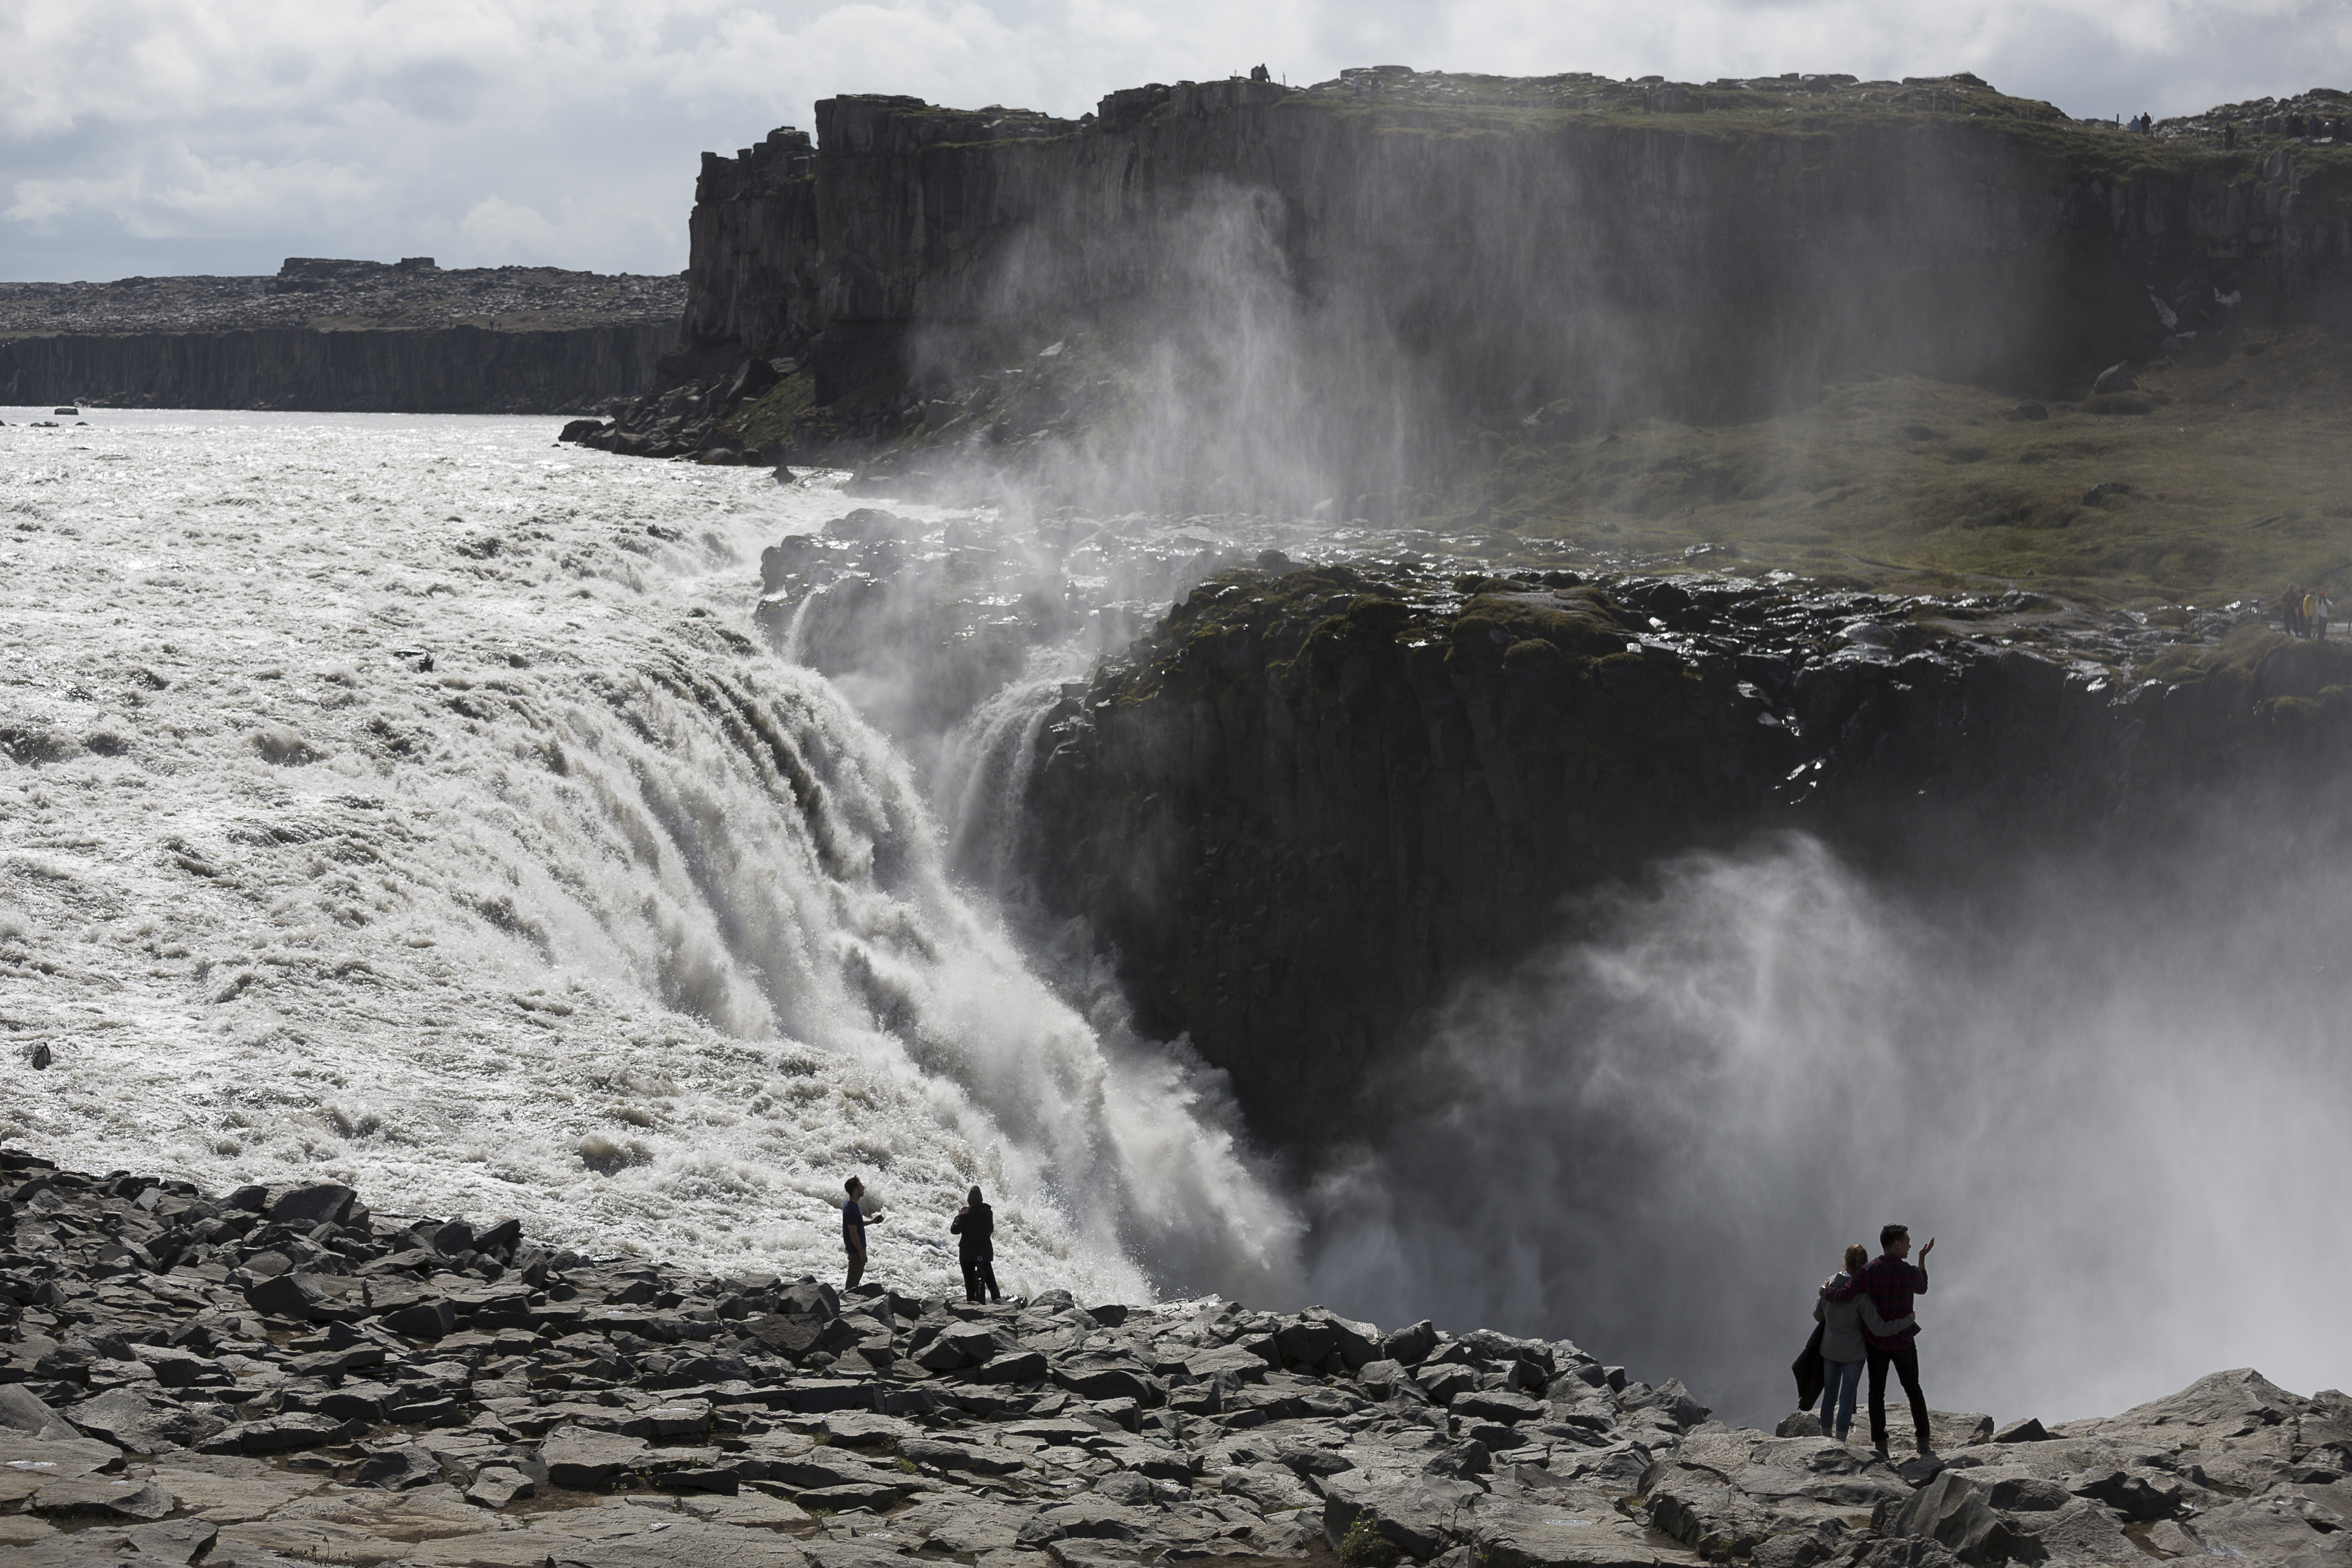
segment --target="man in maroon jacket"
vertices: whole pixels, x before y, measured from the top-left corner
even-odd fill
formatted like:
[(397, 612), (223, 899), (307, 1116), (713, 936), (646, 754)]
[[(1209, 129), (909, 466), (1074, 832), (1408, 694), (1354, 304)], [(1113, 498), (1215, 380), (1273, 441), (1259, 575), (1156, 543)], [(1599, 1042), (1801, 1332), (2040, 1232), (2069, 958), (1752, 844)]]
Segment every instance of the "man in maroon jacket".
[[(1822, 1293), (1825, 1300), (1839, 1302), (1865, 1292), (1879, 1317), (1889, 1324), (1913, 1317), (1913, 1297), (1929, 1289), (1924, 1262), (1936, 1242), (1933, 1237), (1920, 1249), (1918, 1265), (1906, 1261), (1912, 1245), (1906, 1226), (1887, 1225), (1881, 1231), (1882, 1254), (1843, 1285), (1824, 1285)], [(1887, 1369), (1893, 1365), (1910, 1403), (1919, 1454), (1931, 1452), (1928, 1408), (1919, 1383), (1916, 1342), (1918, 1327), (1914, 1321), (1892, 1335), (1882, 1336), (1865, 1330), (1864, 1337), (1869, 1384), (1869, 1406), (1873, 1443), (1883, 1458), (1888, 1451), (1885, 1395)]]

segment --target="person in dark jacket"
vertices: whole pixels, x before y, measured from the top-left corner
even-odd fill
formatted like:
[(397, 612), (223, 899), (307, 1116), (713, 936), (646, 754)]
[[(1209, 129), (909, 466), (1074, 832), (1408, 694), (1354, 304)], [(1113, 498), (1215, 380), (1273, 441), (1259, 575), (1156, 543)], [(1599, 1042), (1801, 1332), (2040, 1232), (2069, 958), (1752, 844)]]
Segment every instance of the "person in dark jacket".
[[(1866, 1358), (1866, 1335), (1892, 1336), (1910, 1326), (1911, 1319), (1891, 1323), (1880, 1318), (1867, 1294), (1834, 1305), (1824, 1300), (1816, 1301), (1812, 1315), (1823, 1326), (1820, 1344), (1824, 1383), (1821, 1401), (1821, 1419), (1823, 1434), (1845, 1442), (1850, 1435), (1859, 1386)], [(1866, 1247), (1857, 1242), (1844, 1248), (1843, 1271), (1824, 1283), (1823, 1294), (1862, 1275), (1870, 1258)]]
[(966, 1205), (951, 1221), (950, 1231), (959, 1237), (959, 1257), (969, 1302), (979, 1303), (985, 1299), (1001, 1304), (1003, 1300), (992, 1269), (993, 1209), (984, 1201), (982, 1189), (975, 1185), (969, 1190)]
[(1928, 1410), (1919, 1382), (1916, 1339), (1920, 1329), (1913, 1314), (1913, 1296), (1926, 1293), (1929, 1282), (1924, 1264), (1936, 1241), (1933, 1237), (1920, 1248), (1918, 1265), (1907, 1261), (1912, 1242), (1906, 1226), (1888, 1224), (1881, 1231), (1882, 1254), (1858, 1274), (1822, 1288), (1821, 1300), (1833, 1306), (1866, 1293), (1885, 1326), (1907, 1325), (1889, 1335), (1864, 1329), (1864, 1336), (1874, 1446), (1884, 1458), (1888, 1450), (1885, 1394), (1887, 1370), (1892, 1364), (1910, 1402), (1918, 1452), (1923, 1456), (1932, 1452)]

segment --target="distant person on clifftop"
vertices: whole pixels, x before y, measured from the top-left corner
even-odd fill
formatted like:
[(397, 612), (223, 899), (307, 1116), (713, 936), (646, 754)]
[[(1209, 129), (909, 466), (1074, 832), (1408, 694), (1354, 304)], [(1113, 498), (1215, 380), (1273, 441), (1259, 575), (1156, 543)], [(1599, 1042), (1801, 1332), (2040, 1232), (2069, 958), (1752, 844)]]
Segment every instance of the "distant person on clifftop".
[(1910, 1403), (1918, 1453), (1927, 1456), (1932, 1450), (1927, 1403), (1920, 1387), (1916, 1343), (1918, 1327), (1913, 1313), (1913, 1298), (1929, 1288), (1924, 1263), (1936, 1242), (1933, 1237), (1920, 1249), (1918, 1265), (1906, 1261), (1911, 1246), (1907, 1226), (1891, 1224), (1881, 1228), (1882, 1255), (1843, 1284), (1824, 1285), (1821, 1294), (1824, 1303), (1838, 1304), (1865, 1294), (1890, 1333), (1878, 1333), (1865, 1327), (1864, 1336), (1869, 1384), (1873, 1445), (1883, 1458), (1888, 1453), (1885, 1395), (1887, 1367), (1894, 1366)]
[(881, 1224), (885, 1217), (880, 1212), (868, 1216), (862, 1208), (863, 1185), (859, 1178), (852, 1177), (844, 1184), (848, 1199), (842, 1206), (844, 1241), (847, 1258), (845, 1289), (853, 1289), (858, 1284), (867, 1262), (865, 1231), (867, 1224)]
[(982, 1189), (976, 1185), (970, 1188), (966, 1205), (951, 1221), (950, 1231), (959, 1237), (959, 1257), (969, 1303), (981, 1303), (984, 1299), (1001, 1304), (1003, 1299), (992, 1270), (993, 1209), (984, 1201)]
[(2302, 605), (2302, 635), (2314, 638), (2324, 639), (2326, 635), (2330, 602), (2321, 591), (2314, 589), (2305, 596)]
[(2303, 592), (2299, 586), (2290, 584), (2282, 600), (2282, 631), (2292, 637), (2300, 637), (2302, 633)]
[(1831, 1289), (1844, 1287), (1864, 1270), (1870, 1257), (1864, 1245), (1856, 1242), (1844, 1248), (1843, 1271), (1823, 1283), (1823, 1298), (1815, 1303), (1814, 1315), (1822, 1327), (1821, 1344), (1824, 1378), (1820, 1414), (1823, 1434), (1845, 1442), (1850, 1434), (1866, 1353), (1865, 1332), (1891, 1337), (1911, 1325), (1911, 1318), (1892, 1323), (1880, 1317), (1866, 1292), (1832, 1304), (1826, 1297)]

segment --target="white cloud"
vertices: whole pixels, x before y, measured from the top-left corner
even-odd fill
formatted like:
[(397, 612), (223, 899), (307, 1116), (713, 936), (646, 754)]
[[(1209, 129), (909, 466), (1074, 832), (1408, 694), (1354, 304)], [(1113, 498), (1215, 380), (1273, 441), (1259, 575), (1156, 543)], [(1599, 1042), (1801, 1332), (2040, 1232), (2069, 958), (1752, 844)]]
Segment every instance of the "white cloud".
[(80, 4), (0, 7), (0, 271), (17, 277), (98, 276), (206, 264), (267, 271), (282, 254), (413, 255), (431, 242), (447, 265), (545, 259), (606, 269), (679, 267), (697, 153), (745, 146), (779, 122), (809, 126), (814, 100), (840, 91), (904, 91), (942, 102), (1020, 104), (1075, 115), (1112, 88), (1267, 66), (1297, 82), (1367, 62), (1514, 73), (1581, 69), (1692, 79), (1801, 68), (1893, 77), (1971, 69), (2010, 90), (2051, 100), (2076, 114), (2168, 113), (2352, 78), (2352, 12), (2336, 0), (1707, 0), (1637, 11), (1595, 0), (1319, 0), (1280, 7), (1213, 0), (1180, 7), (1138, 0), (80, 0)]

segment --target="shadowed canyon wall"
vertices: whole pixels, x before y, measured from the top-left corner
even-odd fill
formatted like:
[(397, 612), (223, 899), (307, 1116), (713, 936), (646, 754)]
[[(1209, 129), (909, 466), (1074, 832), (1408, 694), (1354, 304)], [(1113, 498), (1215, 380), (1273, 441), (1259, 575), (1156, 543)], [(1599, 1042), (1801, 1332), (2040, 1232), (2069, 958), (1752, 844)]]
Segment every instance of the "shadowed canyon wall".
[[(1338, 387), (1370, 371), (1398, 382), (1409, 414), (1572, 401), (1588, 419), (1653, 411), (1710, 418), (1787, 405), (1859, 367), (2040, 390), (2231, 315), (2332, 309), (2352, 271), (2342, 152), (2135, 137), (1958, 79), (1895, 93), (1657, 89), (1559, 78), (1521, 82), (1425, 74), (1293, 89), (1265, 82), (1187, 83), (1114, 93), (1077, 123), (1015, 110), (953, 111), (904, 98), (844, 97), (819, 103), (816, 141), (788, 128), (731, 159), (706, 154), (693, 219), (686, 345), (715, 363), (744, 354), (803, 357), (825, 402), (909, 371), (943, 381), (1092, 321), (1145, 310), (1163, 331), (1211, 330), (1244, 269), (1269, 271), (1331, 328), (1278, 346)], [(1220, 221), (1246, 227), (1263, 248), (1205, 243)]]
[[(2212, 647), (2167, 654), (2147, 681), (2014, 647), (1993, 634), (1913, 621), (1925, 607), (1853, 595), (1783, 595), (1754, 583), (1640, 579), (1601, 586), (1496, 578), (1465, 589), (1329, 566), (1267, 580), (1245, 574), (1203, 584), (1158, 630), (1065, 700), (1037, 733), (1026, 845), (1037, 890), (1050, 912), (1082, 915), (1118, 958), (1146, 1028), (1189, 1031), (1269, 1137), (1297, 1148), (1355, 1135), (1416, 1101), (1382, 1079), (1456, 988), (1578, 931), (1577, 902), (1680, 852), (1739, 844), (1761, 828), (1803, 829), (1845, 853), (1902, 868), (1914, 885), (1964, 888), (2002, 856), (2104, 843), (2122, 857), (2185, 842), (2202, 816), (2270, 820), (2244, 794), (2274, 787), (2296, 804), (2283, 818), (2320, 829), (2314, 785), (2352, 742), (2352, 648), (2287, 639), (2251, 620)], [(1937, 609), (2000, 622), (2012, 616), (1998, 604)]]

